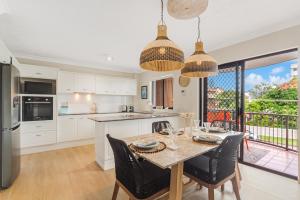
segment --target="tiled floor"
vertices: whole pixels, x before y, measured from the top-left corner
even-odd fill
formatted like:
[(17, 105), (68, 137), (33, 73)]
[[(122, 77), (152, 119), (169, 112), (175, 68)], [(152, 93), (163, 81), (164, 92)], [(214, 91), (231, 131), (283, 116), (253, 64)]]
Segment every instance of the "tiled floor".
[(285, 151), (284, 149), (278, 148), (272, 146), (259, 143), (255, 142), (248, 141), (249, 147), (249, 149), (245, 148), (244, 153), (246, 154), (253, 153), (252, 151), (251, 153), (251, 148), (255, 148), (259, 149), (268, 150), (268, 153), (265, 155), (260, 159), (257, 161), (251, 163), (254, 164), (271, 169), (281, 172), (289, 174), (289, 175), (298, 176), (298, 154), (297, 152)]

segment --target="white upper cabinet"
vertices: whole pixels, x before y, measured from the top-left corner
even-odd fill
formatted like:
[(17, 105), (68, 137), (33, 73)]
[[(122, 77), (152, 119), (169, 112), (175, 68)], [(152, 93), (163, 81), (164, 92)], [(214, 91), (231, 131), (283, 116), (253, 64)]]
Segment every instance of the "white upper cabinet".
[(137, 84), (136, 79), (124, 79), (123, 90), (124, 95), (136, 95), (137, 91)]
[(71, 72), (61, 71), (58, 74), (58, 93), (71, 93), (75, 92), (75, 73)]
[(48, 79), (54, 79), (56, 80), (58, 76), (58, 69), (56, 68), (48, 67), (44, 67), (33, 65), (20, 64), (18, 67), (19, 68), (21, 77), (35, 78)]
[(96, 76), (96, 94), (111, 94), (111, 88), (112, 88), (110, 79), (108, 78), (110, 77), (100, 76)]
[(96, 79), (96, 93), (98, 94), (117, 95), (136, 95), (136, 90), (137, 84), (135, 79), (124, 78), (118, 77), (113, 77), (97, 76)]
[(95, 76), (90, 74), (76, 73), (75, 78), (75, 91), (78, 92), (91, 93), (95, 93)]
[(93, 93), (105, 95), (136, 95), (137, 85), (136, 79), (124, 78), (120, 77), (102, 76), (95, 76), (91, 74), (79, 73), (72, 72), (60, 71), (58, 77), (58, 93), (71, 93), (76, 92), (89, 93)]

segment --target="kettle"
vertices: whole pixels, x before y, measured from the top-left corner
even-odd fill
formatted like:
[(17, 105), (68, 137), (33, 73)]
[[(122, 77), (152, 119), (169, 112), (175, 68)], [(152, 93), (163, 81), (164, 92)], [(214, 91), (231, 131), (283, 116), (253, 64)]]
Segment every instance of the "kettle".
[(127, 105), (121, 105), (121, 112), (127, 112)]

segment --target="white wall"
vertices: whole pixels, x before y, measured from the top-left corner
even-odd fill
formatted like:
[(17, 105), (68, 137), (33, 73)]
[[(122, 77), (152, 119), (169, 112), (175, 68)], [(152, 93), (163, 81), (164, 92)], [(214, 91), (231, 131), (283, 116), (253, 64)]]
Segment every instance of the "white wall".
[[(164, 73), (152, 72), (144, 72), (138, 75), (137, 74), (138, 86), (138, 90), (137, 95), (134, 100), (136, 106), (138, 110), (142, 111), (147, 109), (147, 104), (151, 99), (151, 95), (148, 95), (149, 98), (146, 100), (141, 99), (140, 92), (142, 84), (143, 85), (149, 85), (150, 81), (162, 79), (169, 77), (173, 77), (174, 79), (173, 85), (174, 105), (174, 111), (177, 112), (194, 112), (198, 118), (199, 110), (198, 100), (199, 94), (199, 80), (198, 78), (192, 79), (190, 84), (188, 87), (184, 88), (180, 86), (178, 82), (180, 74), (179, 70), (176, 72), (169, 72)], [(148, 94), (151, 93), (151, 88), (148, 88)], [(182, 91), (186, 91), (183, 94)]]
[(211, 52), (210, 53), (218, 62), (219, 64), (228, 63), (228, 62), (240, 60), (258, 56), (289, 49), (294, 48), (298, 48), (300, 45), (300, 26), (296, 26), (291, 28), (286, 29), (254, 39), (247, 41)]

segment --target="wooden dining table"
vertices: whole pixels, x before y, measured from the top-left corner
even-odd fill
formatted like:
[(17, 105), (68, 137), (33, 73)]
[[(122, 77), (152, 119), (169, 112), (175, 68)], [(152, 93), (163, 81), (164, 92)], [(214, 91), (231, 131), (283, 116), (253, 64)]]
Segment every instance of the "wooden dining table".
[[(167, 148), (162, 151), (155, 153), (141, 153), (135, 152), (138, 156), (143, 158), (152, 163), (164, 169), (169, 168), (171, 169), (171, 176), (170, 185), (169, 200), (181, 200), (183, 191), (183, 182), (182, 184), (184, 161), (185, 161), (205, 153), (217, 147), (219, 144), (211, 144), (196, 142), (192, 140), (192, 136), (188, 134), (179, 135), (175, 137), (175, 143), (178, 148), (174, 150), (168, 147), (173, 145), (172, 140), (170, 136), (162, 135), (158, 133), (150, 133), (152, 134), (141, 135), (122, 139), (129, 145), (136, 141), (147, 140), (154, 140), (166, 143)], [(240, 134), (240, 132), (231, 132), (214, 134), (217, 135), (223, 139), (229, 135), (236, 134)], [(201, 132), (196, 133), (201, 135)]]

